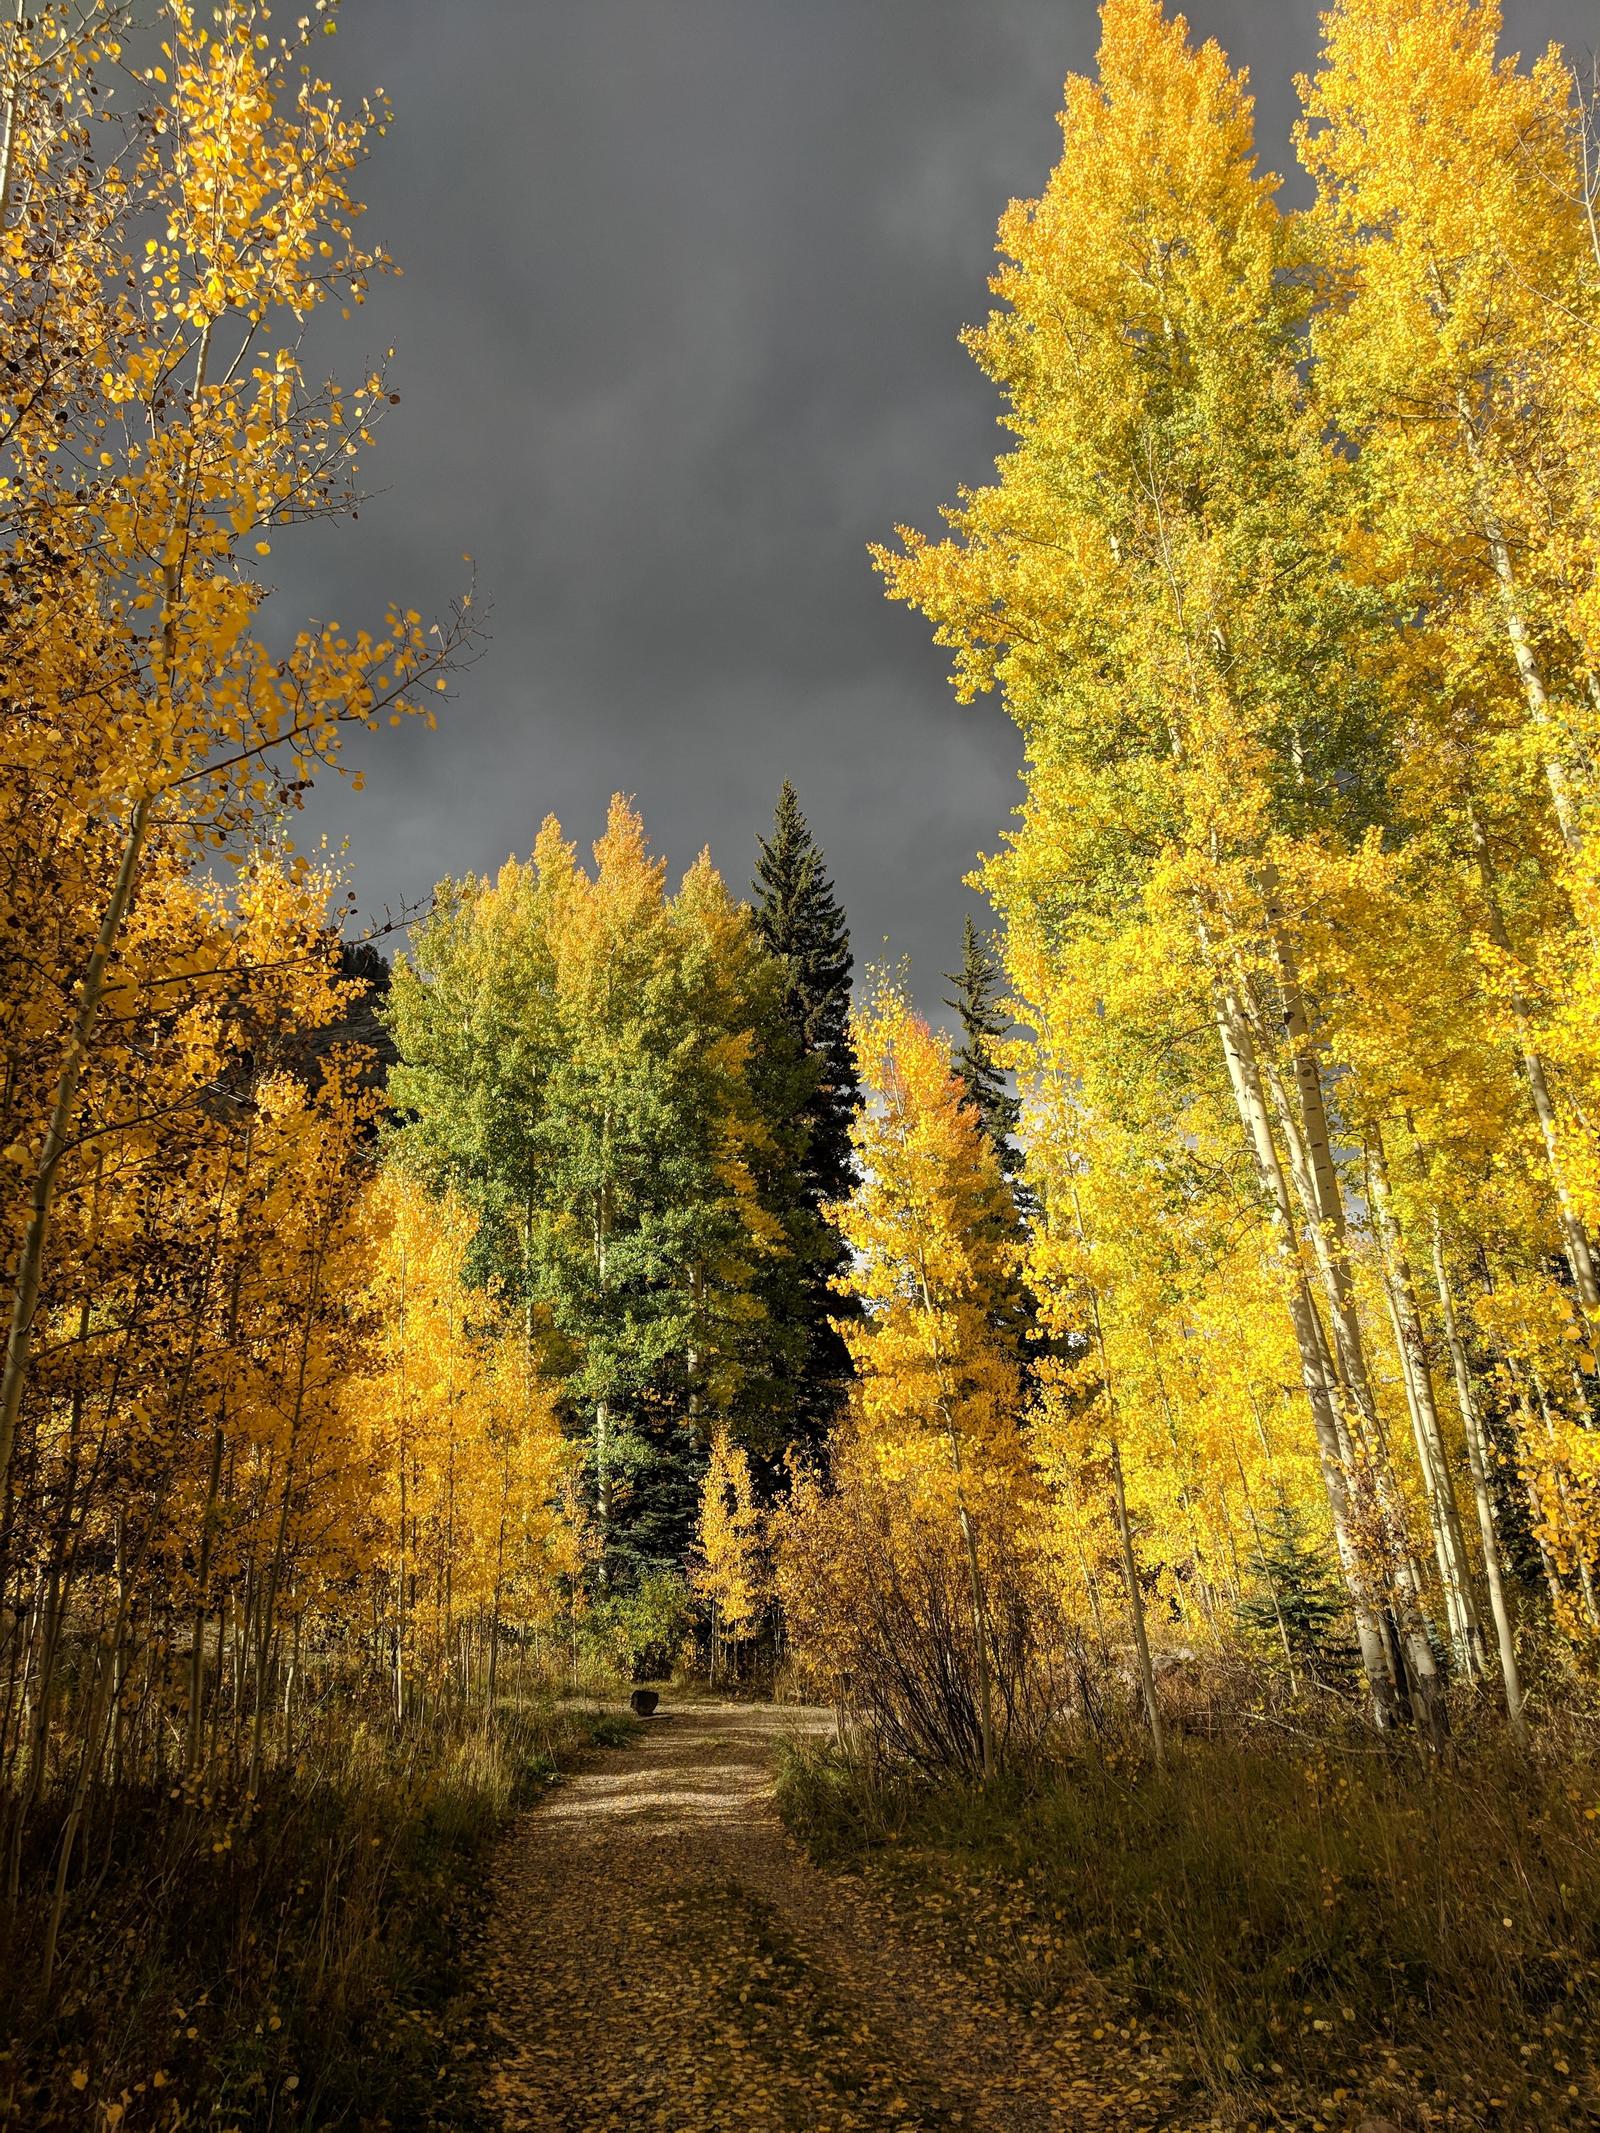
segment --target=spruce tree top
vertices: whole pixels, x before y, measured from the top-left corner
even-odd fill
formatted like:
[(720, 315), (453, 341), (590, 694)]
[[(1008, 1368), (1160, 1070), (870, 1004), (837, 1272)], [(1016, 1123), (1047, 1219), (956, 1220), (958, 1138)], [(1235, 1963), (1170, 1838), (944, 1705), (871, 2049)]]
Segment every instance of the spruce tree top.
[(1000, 977), (996, 961), (968, 914), (964, 924), (962, 970), (944, 975), (958, 990), (946, 1003), (960, 1018), (964, 1036), (955, 1064), (967, 1090), (966, 1100), (976, 1112), (1004, 1172), (1010, 1178), (1020, 1169), (1020, 1156), (1014, 1140), (1021, 1109), (993, 1055), (993, 1046), (1007, 1034), (1012, 1024), (998, 1006)]
[(771, 839), (761, 839), (753, 901), (757, 929), (766, 946), (787, 969), (784, 1010), (806, 1054), (816, 1063), (819, 1085), (807, 1109), (810, 1138), (807, 1167), (820, 1202), (846, 1197), (855, 1181), (849, 1130), (862, 1101), (848, 1028), (853, 964), (846, 921), (792, 785), (786, 780), (779, 794)]

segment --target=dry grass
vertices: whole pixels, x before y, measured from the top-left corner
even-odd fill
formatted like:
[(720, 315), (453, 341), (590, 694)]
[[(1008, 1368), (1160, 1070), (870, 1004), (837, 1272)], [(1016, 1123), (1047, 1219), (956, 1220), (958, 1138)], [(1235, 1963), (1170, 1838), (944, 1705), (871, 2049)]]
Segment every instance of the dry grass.
[(1402, 2126), (1574, 2128), (1600, 2118), (1600, 1773), (1592, 1735), (1552, 1725), (1530, 1763), (1496, 1732), (1462, 1742), (1442, 1765), (1406, 1745), (1390, 1749), (1332, 1720), (1314, 1731), (1179, 1736), (1165, 1777), (1153, 1773), (1137, 1735), (1056, 1743), (1050, 1754), (991, 1788), (920, 1783), (863, 1758), (801, 1748), (787, 1762), (780, 1793), (790, 1824), (822, 1855), (870, 1861), (904, 1896), (941, 1919), (954, 1957), (1045, 2019), (1053, 1996), (1087, 1969), (1107, 1987), (1109, 2020), (1151, 2019), (1172, 2041), (1188, 2079), (1232, 2123), (1353, 2126), (1376, 2112)]
[(400, 1733), (383, 1720), (331, 1719), (291, 1767), (271, 1772), (259, 1798), (123, 1790), (94, 1829), (65, 1919), (61, 1963), (48, 2002), (28, 1988), (37, 1973), (46, 1880), (57, 1831), (42, 1814), (31, 1839), (19, 1910), (0, 1926), (0, 2126), (42, 2133), (57, 2127), (116, 2129), (343, 2127), (471, 2128), (479, 2124), (475, 2062), (481, 2043), (469, 1951), (482, 1903), (483, 1864), (506, 1815), (554, 1776), (558, 1753), (591, 1737), (592, 1715), (525, 1704), (502, 1706), (492, 1724), (443, 1717)]

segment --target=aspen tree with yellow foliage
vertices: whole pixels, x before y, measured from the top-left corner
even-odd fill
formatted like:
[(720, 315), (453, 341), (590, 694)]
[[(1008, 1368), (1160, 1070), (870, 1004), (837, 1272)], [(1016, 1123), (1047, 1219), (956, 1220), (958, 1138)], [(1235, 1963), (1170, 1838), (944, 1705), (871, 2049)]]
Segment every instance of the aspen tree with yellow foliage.
[[(838, 1321), (856, 1373), (833, 1493), (802, 1492), (787, 1520), (782, 1588), (799, 1635), (836, 1609), (855, 1620), (845, 1635), (859, 1645), (850, 1672), (895, 1665), (913, 1712), (904, 1730), (924, 1733), (985, 1776), (994, 1774), (1013, 1729), (1025, 1728), (1016, 1638), (1018, 1600), (1008, 1531), (1025, 1512), (1031, 1491), (1019, 1428), (1020, 1374), (996, 1308), (1012, 1290), (1016, 1254), (1009, 1188), (945, 1040), (916, 1015), (900, 982), (882, 976), (851, 1022), (862, 1079), (873, 1096), (852, 1135), (862, 1182), (850, 1201), (830, 1212), (852, 1256), (839, 1288), (859, 1300), (861, 1314)], [(829, 1537), (854, 1520), (873, 1532), (896, 1582), (914, 1580), (919, 1552), (935, 1551), (919, 1568), (934, 1577), (923, 1614), (898, 1649), (873, 1639), (872, 1612), (888, 1595), (860, 1591), (847, 1561), (830, 1562)], [(932, 1566), (958, 1563), (966, 1621), (954, 1620)]]
[(715, 1686), (723, 1657), (732, 1646), (737, 1663), (737, 1648), (758, 1630), (767, 1598), (762, 1515), (756, 1501), (749, 1460), (743, 1449), (721, 1432), (714, 1439), (702, 1481), (693, 1584), (709, 1609), (709, 1679)]

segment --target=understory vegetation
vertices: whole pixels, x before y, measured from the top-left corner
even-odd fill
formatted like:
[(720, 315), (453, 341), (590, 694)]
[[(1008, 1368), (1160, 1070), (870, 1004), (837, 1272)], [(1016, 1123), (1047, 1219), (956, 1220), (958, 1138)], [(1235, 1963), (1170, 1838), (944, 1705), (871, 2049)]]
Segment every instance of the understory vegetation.
[(1308, 1711), (1227, 1708), (1209, 1694), (1188, 1704), (1165, 1772), (1156, 1773), (1135, 1723), (1062, 1733), (997, 1783), (931, 1782), (862, 1748), (789, 1750), (779, 1785), (785, 1819), (821, 1861), (874, 1874), (937, 1936), (979, 1996), (1000, 1998), (1042, 2022), (1089, 1978), (1102, 1990), (1106, 2028), (1144, 2030), (1204, 2108), (1231, 2126), (1346, 2127), (1378, 2117), (1399, 2127), (1581, 2127), (1600, 2110), (1600, 1780), (1591, 1723), (1556, 1723), (1533, 1767), (1494, 1729), (1472, 1730), (1443, 1765), (1378, 1747), (1360, 1726), (1325, 1722)]
[(491, 1852), (511, 1813), (541, 1796), (572, 1749), (627, 1746), (637, 1728), (626, 1717), (542, 1698), (508, 1697), (493, 1715), (440, 1711), (424, 1726), (398, 1727), (391, 1711), (333, 1699), (301, 1736), (295, 1762), (273, 1768), (258, 1787), (121, 1786), (60, 1920), (61, 1958), (45, 1990), (40, 1955), (49, 1931), (50, 1862), (60, 1854), (60, 1822), (41, 1818), (21, 1865), (22, 1899), (0, 1923), (0, 1973), (12, 1981), (0, 2045), (0, 2125), (21, 2129), (219, 2124), (245, 2129), (284, 2124), (424, 2127), (471, 2133), (484, 2124), (479, 2075), (488, 2032), (474, 1956)]

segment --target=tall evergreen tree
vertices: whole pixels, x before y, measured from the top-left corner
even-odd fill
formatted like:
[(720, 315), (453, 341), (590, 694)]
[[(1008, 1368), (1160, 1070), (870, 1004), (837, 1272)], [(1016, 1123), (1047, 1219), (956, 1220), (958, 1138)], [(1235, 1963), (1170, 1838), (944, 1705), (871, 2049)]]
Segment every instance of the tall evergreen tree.
[(1022, 1277), (1020, 1255), (1029, 1222), (1037, 1210), (1023, 1177), (1022, 1152), (1016, 1136), (1022, 1107), (995, 1055), (995, 1047), (1013, 1027), (999, 1005), (1002, 977), (995, 955), (968, 913), (964, 924), (962, 965), (959, 973), (944, 973), (956, 993), (945, 1002), (959, 1017), (964, 1038), (952, 1061), (956, 1075), (964, 1088), (963, 1107), (974, 1112), (1007, 1190), (996, 1216), (999, 1238), (1019, 1255), (1009, 1277), (997, 1290), (992, 1309), (992, 1327), (1006, 1339), (1018, 1365), (1028, 1377), (1036, 1354), (1037, 1306)]
[(757, 932), (788, 973), (782, 1008), (816, 1070), (816, 1084), (806, 1109), (809, 1136), (805, 1170), (818, 1204), (844, 1200), (857, 1182), (850, 1133), (862, 1102), (849, 1025), (853, 965), (847, 923), (792, 785), (786, 779), (779, 794), (771, 839), (762, 839), (753, 898)]
[(752, 900), (757, 934), (784, 973), (777, 1013), (798, 1044), (808, 1087), (799, 1116), (804, 1129), (783, 1177), (772, 1180), (776, 1211), (789, 1237), (790, 1253), (769, 1268), (765, 1301), (770, 1318), (796, 1334), (791, 1399), (795, 1439), (817, 1445), (850, 1375), (849, 1356), (831, 1321), (852, 1308), (830, 1285), (847, 1263), (847, 1248), (823, 1211), (847, 1199), (857, 1182), (851, 1135), (862, 1101), (849, 1024), (853, 965), (847, 923), (792, 785), (785, 780), (777, 802), (772, 837), (762, 840)]
[(1022, 1109), (1002, 1069), (995, 1063), (994, 1046), (1007, 1035), (1012, 1025), (998, 1005), (1001, 977), (996, 959), (968, 913), (965, 922), (960, 973), (944, 973), (957, 992), (944, 1003), (958, 1015), (964, 1035), (954, 1065), (966, 1089), (966, 1101), (976, 1112), (1004, 1176), (1013, 1181), (1022, 1164), (1015, 1136)]

